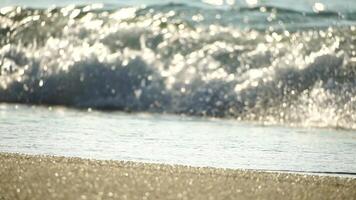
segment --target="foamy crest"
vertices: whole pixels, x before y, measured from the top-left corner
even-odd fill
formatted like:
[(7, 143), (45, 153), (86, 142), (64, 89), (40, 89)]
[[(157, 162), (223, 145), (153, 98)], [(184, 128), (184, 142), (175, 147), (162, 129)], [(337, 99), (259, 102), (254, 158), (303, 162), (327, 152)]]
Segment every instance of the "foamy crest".
[(79, 107), (88, 107), (100, 109), (115, 109), (129, 111), (165, 112), (220, 117), (233, 117), (242, 120), (256, 120), (265, 123), (284, 123), (296, 125), (350, 128), (355, 130), (356, 112), (356, 64), (355, 60), (356, 28), (351, 25), (336, 28), (331, 26), (312, 29), (298, 27), (299, 31), (279, 27), (272, 23), (261, 30), (258, 24), (255, 28), (245, 29), (242, 25), (230, 24), (231, 18), (216, 23), (208, 15), (204, 16), (195, 8), (172, 5), (168, 6), (147, 8), (125, 8), (117, 10), (93, 10), (86, 7), (68, 7), (60, 9), (36, 10), (13, 7), (0, 14), (0, 101), (42, 104), (58, 104)]

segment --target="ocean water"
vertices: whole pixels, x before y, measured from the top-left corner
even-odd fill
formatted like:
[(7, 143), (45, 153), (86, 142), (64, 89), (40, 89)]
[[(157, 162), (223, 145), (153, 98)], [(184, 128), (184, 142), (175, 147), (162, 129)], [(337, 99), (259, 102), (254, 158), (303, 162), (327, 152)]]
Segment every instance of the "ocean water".
[(79, 111), (60, 107), (44, 107), (1, 104), (0, 109), (1, 124), (0, 145), (0, 152), (17, 152), (29, 154), (38, 154), (68, 156), (88, 158), (121, 160), (154, 163), (179, 164), (194, 166), (205, 166), (238, 169), (253, 169), (273, 171), (306, 172), (324, 174), (337, 174), (355, 177), (356, 167), (355, 151), (356, 147), (356, 132), (341, 130), (310, 128), (290, 128), (282, 126), (266, 126), (233, 120), (204, 118), (144, 113), (129, 114), (122, 112)]
[[(112, 1), (75, 0), (49, 1), (2, 0), (0, 4), (0, 101), (2, 105), (0, 119), (0, 151), (52, 154), (114, 159), (122, 159), (210, 166), (278, 170), (340, 172), (355, 173), (356, 150), (356, 0), (303, 0), (297, 1), (283, 0), (232, 0), (152, 1), (144, 0)], [(52, 112), (42, 106), (57, 110)]]

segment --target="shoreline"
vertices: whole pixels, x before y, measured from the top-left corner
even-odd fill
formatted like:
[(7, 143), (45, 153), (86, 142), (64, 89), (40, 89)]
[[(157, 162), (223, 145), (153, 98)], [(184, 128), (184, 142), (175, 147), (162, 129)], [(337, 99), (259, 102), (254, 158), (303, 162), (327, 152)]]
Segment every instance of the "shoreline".
[(322, 176), (296, 173), (274, 172), (250, 170), (221, 169), (217, 168), (159, 164), (151, 164), (125, 161), (100, 160), (42, 155), (29, 155), (13, 153), (0, 153), (0, 200), (21, 199), (352, 199), (356, 197), (356, 179), (339, 176)]

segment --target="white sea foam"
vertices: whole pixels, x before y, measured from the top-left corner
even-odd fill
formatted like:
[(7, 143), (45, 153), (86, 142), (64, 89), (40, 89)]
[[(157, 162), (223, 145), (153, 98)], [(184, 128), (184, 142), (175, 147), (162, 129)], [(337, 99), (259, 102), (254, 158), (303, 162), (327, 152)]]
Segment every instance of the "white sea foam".
[[(275, 13), (277, 9), (267, 10), (247, 30), (242, 18), (236, 23), (231, 22), (241, 17), (232, 11), (207, 10), (203, 12), (197, 8), (175, 4), (155, 7), (92, 11), (84, 7), (70, 7), (44, 10), (13, 7), (1, 11), (0, 20), (0, 101), (39, 104), (57, 104), (78, 107), (132, 111), (165, 112), (256, 120), (266, 123), (282, 123), (313, 126), (337, 127), (355, 129), (356, 125), (355, 89), (356, 83), (356, 64), (353, 60), (355, 56), (356, 30), (350, 20), (340, 21), (339, 27), (328, 23), (326, 27), (322, 19), (315, 24), (316, 28), (311, 29), (306, 27), (306, 23), (301, 24), (286, 20), (288, 16), (296, 17), (295, 21), (321, 18), (318, 14), (301, 15), (294, 12), (280, 11), (276, 18), (283, 22), (283, 29), (278, 21), (261, 24), (265, 17), (265, 13)], [(213, 13), (225, 16), (219, 22), (208, 17)], [(324, 19), (333, 20), (335, 17), (333, 13), (323, 15)], [(249, 7), (246, 12), (255, 13), (260, 11)], [(199, 14), (199, 20), (192, 20)]]

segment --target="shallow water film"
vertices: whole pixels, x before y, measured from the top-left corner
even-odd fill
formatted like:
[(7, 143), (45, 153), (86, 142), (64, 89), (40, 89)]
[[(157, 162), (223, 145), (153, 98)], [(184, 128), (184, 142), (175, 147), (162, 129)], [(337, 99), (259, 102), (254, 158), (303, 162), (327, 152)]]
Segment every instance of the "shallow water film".
[(342, 174), (355, 177), (356, 167), (355, 153), (356, 149), (356, 139), (355, 132), (351, 131), (334, 130), (315, 128), (291, 128), (279, 126), (264, 126), (248, 123), (237, 122), (233, 120), (209, 119), (190, 117), (181, 117), (174, 115), (130, 114), (119, 112), (110, 113), (93, 111), (80, 111), (63, 108), (55, 108), (1, 105), (0, 110), (0, 152), (18, 152), (23, 153), (82, 157), (87, 158), (135, 161), (154, 163), (179, 164), (194, 166), (206, 166), (224, 168), (300, 172), (313, 172), (321, 174)]

